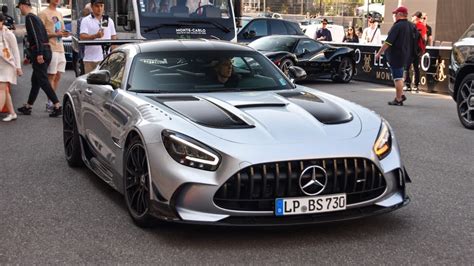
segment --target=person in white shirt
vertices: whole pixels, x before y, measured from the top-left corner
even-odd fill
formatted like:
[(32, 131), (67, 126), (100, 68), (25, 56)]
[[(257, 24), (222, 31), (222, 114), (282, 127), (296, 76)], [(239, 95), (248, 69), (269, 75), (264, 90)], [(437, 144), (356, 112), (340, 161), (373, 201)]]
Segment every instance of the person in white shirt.
[(360, 43), (367, 44), (374, 44), (381, 45), (381, 32), (378, 26), (378, 22), (375, 22), (373, 18), (371, 16), (369, 19), (369, 27), (368, 27), (363, 31), (362, 38), (359, 39)]
[[(92, 13), (81, 21), (80, 32), (80, 40), (105, 40), (110, 39), (114, 40), (117, 39), (115, 27), (114, 23), (112, 19), (104, 15), (104, 0), (91, 0)], [(101, 45), (86, 45), (85, 47), (83, 60), (85, 73), (88, 73), (94, 70), (103, 59), (103, 51)]]

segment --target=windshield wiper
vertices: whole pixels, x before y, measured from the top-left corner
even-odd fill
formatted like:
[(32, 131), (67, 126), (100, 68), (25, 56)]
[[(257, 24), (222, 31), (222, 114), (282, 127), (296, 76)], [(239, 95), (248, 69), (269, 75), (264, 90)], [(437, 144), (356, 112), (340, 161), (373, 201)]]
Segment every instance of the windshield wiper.
[(186, 23), (199, 24), (210, 24), (221, 30), (226, 33), (228, 33), (232, 31), (227, 27), (223, 25), (220, 23), (214, 21), (202, 20), (187, 20), (185, 21), (177, 21), (180, 22)]
[[(192, 24), (176, 23), (163, 23), (165, 24), (160, 24), (150, 27), (146, 27), (148, 28), (144, 30), (144, 33), (146, 33), (165, 27), (171, 27), (188, 26), (193, 26)], [(141, 26), (144, 27), (146, 26)]]

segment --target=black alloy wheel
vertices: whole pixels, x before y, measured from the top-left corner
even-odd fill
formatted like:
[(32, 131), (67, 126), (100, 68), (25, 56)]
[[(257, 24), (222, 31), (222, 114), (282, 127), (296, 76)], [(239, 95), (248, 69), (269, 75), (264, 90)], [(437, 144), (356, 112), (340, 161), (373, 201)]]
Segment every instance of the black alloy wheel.
[(154, 220), (153, 216), (150, 213), (150, 179), (148, 167), (148, 163), (145, 149), (140, 138), (136, 135), (130, 142), (126, 149), (124, 160), (124, 195), (128, 211), (134, 222), (134, 223), (140, 227), (149, 227), (153, 226)]
[(83, 162), (81, 154), (81, 150), (79, 136), (74, 111), (72, 104), (70, 100), (66, 100), (63, 110), (63, 140), (65, 153), (67, 162), (69, 166), (74, 167), (78, 167), (83, 166)]
[(280, 68), (284, 74), (285, 74), (288, 78), (290, 74), (289, 69), (292, 66), (294, 66), (294, 62), (290, 59), (286, 58), (287, 59), (282, 60), (280, 66)]
[(346, 83), (350, 82), (354, 74), (354, 64), (350, 58), (348, 57), (343, 57), (339, 65), (337, 72), (337, 74), (334, 80), (335, 82)]
[(474, 129), (474, 74), (469, 74), (463, 79), (457, 92), (456, 103), (457, 101), (457, 108), (458, 116), (463, 126), (469, 129)]

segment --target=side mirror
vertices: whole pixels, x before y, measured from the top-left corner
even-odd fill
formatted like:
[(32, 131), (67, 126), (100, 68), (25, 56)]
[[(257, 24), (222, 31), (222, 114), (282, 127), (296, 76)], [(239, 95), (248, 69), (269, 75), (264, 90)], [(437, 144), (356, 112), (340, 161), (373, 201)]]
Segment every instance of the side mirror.
[(254, 30), (250, 30), (248, 33), (249, 38), (253, 38), (256, 37), (256, 32)]
[(305, 48), (303, 48), (302, 53), (302, 55), (306, 55), (305, 54), (309, 53), (309, 50)]
[(289, 69), (289, 74), (290, 78), (296, 81), (298, 81), (306, 79), (307, 75), (306, 71), (302, 68), (297, 66), (290, 66)]
[(111, 84), (111, 80), (110, 73), (108, 70), (101, 70), (94, 72), (90, 73), (87, 77), (87, 83), (93, 85), (110, 85), (113, 87), (115, 87)]

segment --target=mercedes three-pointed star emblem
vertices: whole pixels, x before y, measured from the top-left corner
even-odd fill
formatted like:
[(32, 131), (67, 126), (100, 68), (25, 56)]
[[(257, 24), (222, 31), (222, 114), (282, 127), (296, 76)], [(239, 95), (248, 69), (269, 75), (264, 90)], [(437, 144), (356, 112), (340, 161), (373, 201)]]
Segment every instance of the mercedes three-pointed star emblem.
[(327, 184), (327, 174), (324, 168), (314, 165), (306, 168), (301, 174), (299, 180), (299, 186), (303, 193), (309, 196), (314, 196), (320, 194), (325, 188)]

